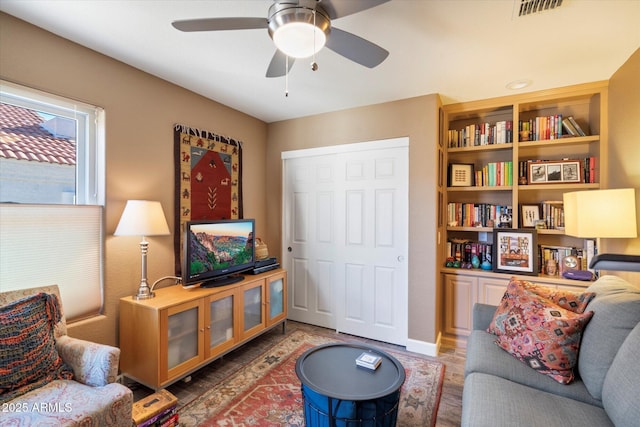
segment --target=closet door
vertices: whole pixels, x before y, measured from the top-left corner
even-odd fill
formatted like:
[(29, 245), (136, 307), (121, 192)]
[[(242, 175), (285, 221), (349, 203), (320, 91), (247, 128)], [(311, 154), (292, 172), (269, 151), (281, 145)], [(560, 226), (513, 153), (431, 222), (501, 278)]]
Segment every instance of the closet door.
[(404, 345), (407, 339), (408, 249), (408, 138), (334, 147), (336, 153), (319, 155), (314, 151), (309, 157), (297, 152), (297, 157), (285, 159), (284, 217), (283, 262), (289, 273), (289, 318), (368, 338)]

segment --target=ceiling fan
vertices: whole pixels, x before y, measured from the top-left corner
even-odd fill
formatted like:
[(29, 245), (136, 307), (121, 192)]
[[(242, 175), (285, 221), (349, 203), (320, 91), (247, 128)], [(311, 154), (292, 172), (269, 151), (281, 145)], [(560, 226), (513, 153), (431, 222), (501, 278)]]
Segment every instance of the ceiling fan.
[(292, 66), (296, 58), (314, 57), (311, 67), (316, 71), (315, 54), (325, 46), (342, 56), (366, 67), (373, 68), (383, 62), (389, 54), (387, 50), (358, 36), (332, 26), (330, 21), (349, 15), (363, 11), (385, 3), (391, 0), (275, 0), (268, 11), (268, 18), (250, 17), (206, 18), (173, 21), (172, 25), (177, 29), (185, 32), (260, 29), (267, 29), (277, 48), (266, 72), (266, 77), (278, 77), (285, 76)]

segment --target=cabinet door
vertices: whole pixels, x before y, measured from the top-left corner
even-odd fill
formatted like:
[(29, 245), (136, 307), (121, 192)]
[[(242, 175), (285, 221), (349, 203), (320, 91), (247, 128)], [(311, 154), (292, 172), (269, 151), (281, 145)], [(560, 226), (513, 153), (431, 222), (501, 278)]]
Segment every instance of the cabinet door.
[(286, 318), (286, 309), (287, 305), (286, 296), (286, 273), (282, 273), (277, 275), (267, 278), (267, 327), (273, 324), (283, 320)]
[(161, 348), (160, 379), (161, 383), (186, 372), (195, 367), (204, 360), (204, 326), (204, 304), (202, 299), (173, 306), (161, 311)]
[(208, 306), (205, 318), (205, 343), (208, 350), (207, 358), (212, 357), (229, 349), (236, 344), (238, 335), (238, 321), (235, 308), (237, 304), (237, 293), (232, 290), (216, 294), (208, 298), (207, 302)]
[(468, 276), (445, 275), (445, 332), (449, 334), (468, 336), (472, 329), (472, 313), (473, 305), (477, 300), (477, 278)]
[(265, 294), (265, 281), (261, 280), (248, 284), (240, 289), (241, 295), (241, 322), (240, 339), (242, 340), (255, 334), (263, 330), (266, 326), (265, 305), (266, 305)]
[(480, 277), (478, 280), (478, 302), (491, 305), (499, 305), (502, 298), (507, 288), (509, 280), (505, 278), (503, 279)]

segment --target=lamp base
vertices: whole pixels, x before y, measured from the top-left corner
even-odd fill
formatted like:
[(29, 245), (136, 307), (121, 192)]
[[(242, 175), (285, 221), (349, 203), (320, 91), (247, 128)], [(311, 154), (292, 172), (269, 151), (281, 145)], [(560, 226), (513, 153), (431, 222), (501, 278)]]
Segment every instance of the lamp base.
[(141, 300), (150, 299), (155, 297), (155, 293), (150, 291), (150, 289), (148, 285), (144, 284), (139, 287), (139, 288), (136, 295), (133, 295), (133, 299), (136, 300)]

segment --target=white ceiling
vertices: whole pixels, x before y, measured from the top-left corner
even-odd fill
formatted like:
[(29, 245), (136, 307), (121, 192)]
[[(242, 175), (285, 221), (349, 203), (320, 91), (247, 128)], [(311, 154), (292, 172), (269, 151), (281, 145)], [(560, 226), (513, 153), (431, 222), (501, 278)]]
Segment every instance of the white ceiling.
[(297, 60), (289, 76), (289, 96), (285, 97), (285, 78), (267, 79), (265, 73), (275, 49), (266, 30), (182, 33), (171, 26), (173, 20), (213, 17), (266, 17), (271, 0), (180, 1), (158, 0), (0, 0), (0, 10), (185, 88), (267, 122), (271, 122), (435, 93), (439, 93), (445, 103), (479, 99), (514, 93), (505, 87), (508, 82), (525, 78), (533, 82), (525, 91), (607, 79), (640, 47), (640, 0), (564, 0), (561, 7), (534, 15), (519, 18), (514, 10), (521, 0), (393, 0), (380, 6), (332, 21), (332, 25), (365, 38), (388, 50), (391, 54), (379, 67), (369, 69), (354, 63), (325, 48), (317, 55), (318, 71), (311, 71), (308, 60)]

